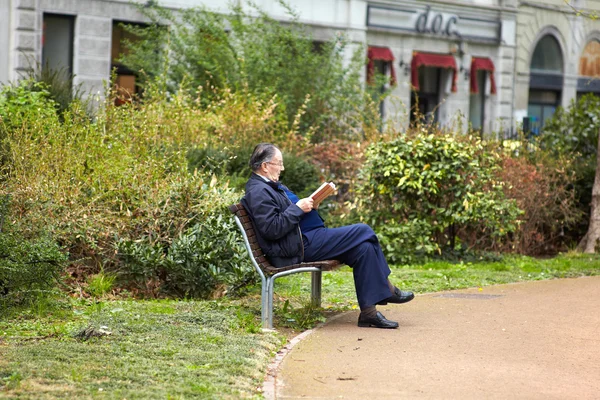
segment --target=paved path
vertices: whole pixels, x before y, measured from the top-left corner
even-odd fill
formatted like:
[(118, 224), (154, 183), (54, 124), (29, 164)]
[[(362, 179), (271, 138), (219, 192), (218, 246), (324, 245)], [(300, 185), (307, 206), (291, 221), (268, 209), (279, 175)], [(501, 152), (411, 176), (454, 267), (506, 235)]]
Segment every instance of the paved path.
[(351, 312), (338, 316), (297, 343), (283, 359), (275, 373), (274, 389), (266, 396), (281, 399), (508, 399), (600, 399), (600, 277), (591, 277), (515, 284), (423, 295), (404, 305), (390, 305), (379, 308), (387, 317), (400, 322), (400, 328), (393, 330), (356, 327), (358, 312)]

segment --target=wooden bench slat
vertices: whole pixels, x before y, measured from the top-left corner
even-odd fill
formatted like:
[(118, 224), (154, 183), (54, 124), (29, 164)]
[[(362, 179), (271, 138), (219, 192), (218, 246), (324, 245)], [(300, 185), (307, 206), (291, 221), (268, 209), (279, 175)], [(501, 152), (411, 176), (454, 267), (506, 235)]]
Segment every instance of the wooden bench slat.
[(256, 257), (264, 256), (264, 254), (262, 250), (261, 248), (260, 250), (260, 246), (258, 249), (253, 249), (253, 255), (256, 259)]
[(246, 216), (239, 217), (238, 215), (238, 217), (241, 221), (242, 222), (252, 222), (250, 216), (246, 215)]

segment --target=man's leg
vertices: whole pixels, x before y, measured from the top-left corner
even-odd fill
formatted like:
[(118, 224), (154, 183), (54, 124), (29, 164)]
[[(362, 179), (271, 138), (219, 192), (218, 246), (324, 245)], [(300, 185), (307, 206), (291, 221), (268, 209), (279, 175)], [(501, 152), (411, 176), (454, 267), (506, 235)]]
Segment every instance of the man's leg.
[(304, 235), (305, 261), (309, 262), (330, 259), (338, 259), (353, 268), (353, 272), (358, 302), (361, 308), (372, 306), (390, 297), (391, 293), (387, 283), (390, 270), (379, 245), (378, 239), (373, 231), (367, 224), (356, 224), (337, 228), (323, 228), (308, 232)]

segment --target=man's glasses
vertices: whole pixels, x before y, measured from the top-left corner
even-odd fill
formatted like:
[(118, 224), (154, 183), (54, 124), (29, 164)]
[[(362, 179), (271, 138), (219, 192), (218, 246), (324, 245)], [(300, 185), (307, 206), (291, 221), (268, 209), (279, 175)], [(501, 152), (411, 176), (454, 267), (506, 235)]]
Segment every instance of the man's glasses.
[(277, 166), (282, 167), (284, 166), (283, 162), (276, 162), (278, 163), (272, 162), (267, 162), (265, 163)]

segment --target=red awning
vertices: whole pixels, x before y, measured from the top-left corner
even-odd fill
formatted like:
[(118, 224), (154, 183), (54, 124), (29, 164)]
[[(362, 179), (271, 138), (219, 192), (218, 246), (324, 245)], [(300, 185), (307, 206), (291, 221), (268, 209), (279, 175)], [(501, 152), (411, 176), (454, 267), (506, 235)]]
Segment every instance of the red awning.
[(470, 83), (471, 93), (478, 93), (479, 91), (477, 79), (477, 71), (482, 70), (489, 71), (490, 75), (491, 87), (491, 94), (496, 94), (496, 85), (494, 75), (495, 68), (493, 63), (491, 59), (487, 58), (473, 57), (472, 60), (470, 72), (471, 76), (470, 79)]
[(375, 47), (368, 46), (368, 51), (367, 82), (372, 84), (374, 73), (374, 61), (377, 60), (389, 62), (390, 66), (391, 84), (396, 86), (396, 76), (393, 62), (394, 60), (394, 56), (389, 48)]
[(456, 62), (453, 56), (448, 54), (436, 54), (417, 52), (413, 52), (413, 56), (411, 64), (411, 82), (416, 91), (419, 91), (418, 69), (423, 66), (451, 69), (453, 70), (452, 92), (457, 92), (457, 69)]

